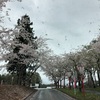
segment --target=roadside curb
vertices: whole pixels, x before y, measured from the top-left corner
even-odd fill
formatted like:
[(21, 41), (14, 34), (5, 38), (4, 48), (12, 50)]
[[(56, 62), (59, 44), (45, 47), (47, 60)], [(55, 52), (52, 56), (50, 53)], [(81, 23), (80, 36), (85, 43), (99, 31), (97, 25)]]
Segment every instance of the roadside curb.
[(32, 92), (22, 99), (23, 100), (25, 100), (33, 94), (35, 94), (39, 91), (35, 91), (35, 93), (33, 90)]

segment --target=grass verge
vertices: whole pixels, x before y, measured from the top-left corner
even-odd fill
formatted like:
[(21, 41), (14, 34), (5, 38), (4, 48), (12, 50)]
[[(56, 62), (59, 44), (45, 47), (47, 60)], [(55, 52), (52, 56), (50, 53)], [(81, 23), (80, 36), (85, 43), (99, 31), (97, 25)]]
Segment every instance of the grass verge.
[(97, 88), (86, 88), (86, 90), (88, 90), (100, 92), (100, 87), (95, 87)]
[(71, 90), (67, 88), (63, 89), (65, 88), (58, 88), (60, 89), (56, 89), (58, 90), (76, 99), (77, 100), (100, 100), (100, 95), (98, 95), (91, 93), (83, 93), (85, 94), (78, 92), (80, 91), (76, 90), (76, 95), (75, 92), (73, 89)]

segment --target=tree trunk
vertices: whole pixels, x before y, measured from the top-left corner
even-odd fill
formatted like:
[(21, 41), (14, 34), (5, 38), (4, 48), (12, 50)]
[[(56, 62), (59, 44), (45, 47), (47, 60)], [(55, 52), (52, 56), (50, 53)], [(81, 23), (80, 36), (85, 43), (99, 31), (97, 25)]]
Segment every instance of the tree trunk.
[(65, 88), (65, 74), (64, 72), (64, 77), (63, 88)]
[(81, 76), (78, 72), (78, 81), (79, 91), (82, 92), (82, 87), (81, 80)]
[(57, 82), (55, 80), (54, 83), (57, 89)]
[(98, 80), (99, 88), (100, 86), (100, 71), (98, 69), (97, 71)]
[(100, 59), (98, 57), (97, 62), (98, 68), (97, 72), (98, 80), (99, 88), (100, 86)]
[(88, 71), (87, 70), (88, 78), (88, 86), (91, 87), (93, 86), (92, 81), (90, 76), (90, 72)]
[(18, 85), (22, 85), (25, 86), (26, 80), (26, 66), (24, 65), (20, 65), (19, 67), (18, 65), (17, 72), (17, 83)]
[(93, 72), (89, 71), (92, 83), (93, 83), (93, 88), (95, 88), (95, 83), (93, 79), (92, 73)]
[(59, 87), (59, 79), (57, 83), (58, 83), (58, 89)]
[(72, 88), (73, 86), (73, 81), (72, 83)]
[(19, 65), (17, 68), (17, 84), (20, 85), (21, 85), (21, 78), (22, 74), (21, 76), (21, 70)]
[(69, 77), (69, 89), (71, 89), (71, 77)]
[(23, 84), (21, 85), (25, 86), (26, 84), (26, 66), (25, 65), (21, 67), (23, 67), (23, 68), (22, 81)]
[(60, 80), (60, 88), (62, 88), (62, 80)]
[(94, 71), (93, 76), (94, 76), (95, 88), (97, 85), (96, 77), (95, 72), (97, 71)]
[(79, 91), (82, 92), (81, 80), (80, 82), (80, 80), (78, 81), (79, 85)]

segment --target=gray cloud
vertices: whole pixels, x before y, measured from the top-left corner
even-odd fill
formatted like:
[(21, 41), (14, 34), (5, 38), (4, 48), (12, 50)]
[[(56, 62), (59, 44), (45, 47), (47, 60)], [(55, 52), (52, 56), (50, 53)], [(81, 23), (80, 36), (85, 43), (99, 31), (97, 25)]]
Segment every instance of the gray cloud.
[[(29, 0), (27, 1), (23, 0), (23, 2), (21, 3), (17, 2), (13, 3), (8, 3), (7, 6), (9, 9), (11, 6), (12, 10), (9, 12), (11, 19), (11, 23), (12, 25), (16, 24), (16, 19), (17, 19), (24, 14), (29, 14), (31, 18), (31, 19), (34, 23), (34, 25), (33, 25), (36, 35), (40, 36), (40, 35), (45, 37), (53, 39), (53, 41), (48, 41), (48, 45), (58, 54), (63, 52), (63, 50), (69, 52), (72, 46), (74, 49), (74, 47), (77, 48), (77, 46), (89, 43), (97, 34), (94, 33), (99, 33), (98, 28), (99, 30), (100, 16), (100, 7), (99, 9), (100, 4), (99, 4), (98, 0), (83, 0), (85, 1), (79, 0), (43, 0), (45, 1), (39, 0)], [(67, 36), (67, 41), (65, 41), (65, 36)], [(5, 24), (7, 25), (8, 22), (7, 20)], [(60, 44), (59, 46), (57, 45)], [(48, 35), (45, 35), (46, 34)], [(79, 42), (80, 41), (82, 42)]]

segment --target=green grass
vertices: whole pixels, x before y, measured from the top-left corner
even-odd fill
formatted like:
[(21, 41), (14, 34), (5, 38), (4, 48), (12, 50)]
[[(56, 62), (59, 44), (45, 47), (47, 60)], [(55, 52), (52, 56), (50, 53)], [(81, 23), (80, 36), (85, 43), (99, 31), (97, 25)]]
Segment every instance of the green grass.
[(100, 87), (95, 87), (97, 88), (85, 88), (88, 90), (100, 92)]
[(100, 95), (98, 95), (90, 93), (84, 93), (86, 94), (81, 93), (77, 90), (75, 95), (73, 88), (72, 90), (71, 90), (67, 88), (66, 89), (60, 88), (61, 89), (57, 89), (65, 93), (74, 98), (76, 98), (76, 100), (100, 100)]

